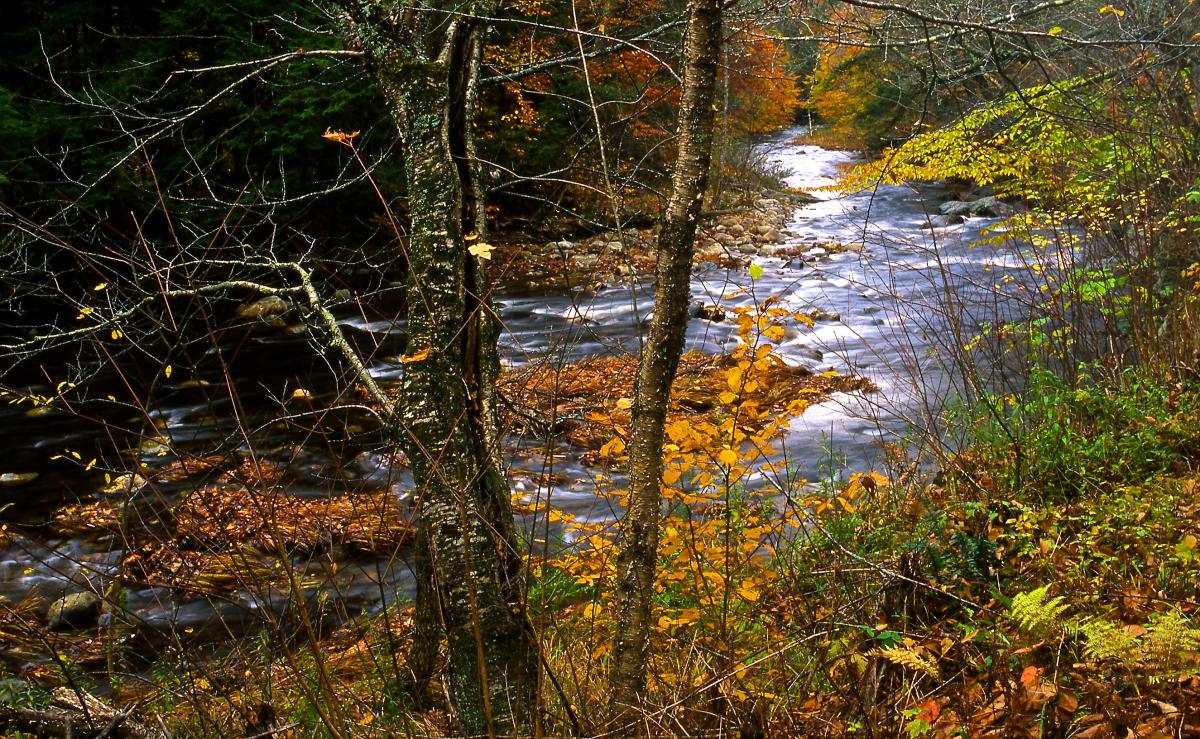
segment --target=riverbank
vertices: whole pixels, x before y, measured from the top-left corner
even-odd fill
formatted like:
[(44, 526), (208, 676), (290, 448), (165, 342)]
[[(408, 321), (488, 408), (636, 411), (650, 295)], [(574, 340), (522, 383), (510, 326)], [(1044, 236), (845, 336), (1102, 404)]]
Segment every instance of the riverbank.
[[(492, 258), (494, 277), (500, 292), (521, 294), (545, 291), (579, 289), (596, 290), (653, 277), (657, 226), (605, 232), (585, 239), (532, 242), (521, 238), (519, 234), (497, 234), (494, 254)], [(694, 262), (699, 265), (707, 264), (729, 269), (743, 268), (756, 256), (792, 258), (802, 257), (818, 247), (830, 253), (862, 246), (801, 239), (788, 228), (797, 209), (821, 200), (802, 190), (768, 192), (743, 207), (703, 215), (697, 236)]]

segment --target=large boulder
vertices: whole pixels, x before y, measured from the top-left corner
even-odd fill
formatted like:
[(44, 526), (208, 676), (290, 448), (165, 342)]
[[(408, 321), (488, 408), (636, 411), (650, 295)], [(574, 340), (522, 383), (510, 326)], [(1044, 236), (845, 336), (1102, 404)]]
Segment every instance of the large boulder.
[(987, 217), (993, 217), (1001, 215), (1001, 206), (1004, 206), (995, 196), (987, 196), (972, 201), (968, 204), (970, 214), (974, 216)]
[(53, 602), (46, 613), (46, 627), (51, 631), (61, 631), (90, 628), (96, 625), (100, 615), (102, 603), (101, 598), (88, 590), (69, 594)]
[(951, 217), (997, 217), (1011, 215), (1015, 210), (1012, 206), (991, 195), (968, 201), (962, 201), (954, 200), (943, 203), (939, 208), (939, 213), (944, 216)]
[(941, 204), (939, 208), (939, 213), (944, 216), (961, 218), (972, 214), (971, 209), (972, 203), (956, 200), (952, 200)]

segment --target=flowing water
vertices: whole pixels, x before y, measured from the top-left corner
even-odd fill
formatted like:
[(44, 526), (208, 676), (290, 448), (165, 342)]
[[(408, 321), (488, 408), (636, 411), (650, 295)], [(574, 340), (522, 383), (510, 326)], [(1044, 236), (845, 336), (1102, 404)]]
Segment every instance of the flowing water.
[[(993, 248), (971, 245), (994, 219), (973, 218), (954, 226), (930, 225), (946, 192), (935, 187), (887, 187), (846, 197), (818, 190), (823, 200), (797, 209), (785, 235), (790, 243), (812, 244), (804, 257), (751, 257), (765, 272), (752, 281), (746, 269), (697, 268), (692, 287), (695, 299), (732, 308), (777, 295), (793, 310), (822, 309), (814, 328), (789, 331), (778, 352), (790, 364), (868, 377), (879, 392), (836, 396), (809, 408), (791, 427), (785, 442), (790, 463), (799, 476), (814, 481), (826, 473), (832, 456), (850, 472), (880, 468), (884, 443), (900, 442), (913, 429), (936, 434), (942, 401), (953, 385), (943, 350), (962, 341), (953, 326), (972, 327), (1018, 308), (997, 302), (994, 286), (1021, 275), (1020, 259)], [(649, 284), (635, 284), (590, 291), (545, 295), (499, 295), (505, 330), (500, 347), (505, 361), (513, 365), (636, 351), (639, 333), (653, 307)], [(113, 538), (35, 539), (18, 535), (0, 554), (0, 595), (15, 603), (34, 593), (48, 600), (82, 587), (99, 588), (114, 571), (123, 549)], [(182, 389), (149, 414), (175, 444), (193, 447), (207, 443), (248, 450), (238, 430), (277, 416), (292, 385), (252, 382), (243, 387), (236, 414), (229, 398), (213, 400)], [(0, 501), (12, 504), (5, 519), (27, 521), (34, 510), (44, 516), (46, 498), (66, 498), (70, 481), (57, 477), (44, 461), (58, 451), (85, 443), (89, 430), (65, 413), (28, 418), (10, 409), (0, 420), (0, 443), (5, 443), (10, 467), (44, 470), (36, 485), (0, 487)], [(240, 633), (265, 610), (281, 612), (288, 597), (274, 589), (246, 590), (219, 599), (184, 597), (166, 588), (134, 588), (128, 594), (127, 606), (145, 630), (162, 635)], [(306, 574), (305, 597), (336, 603), (341, 617), (372, 610), (411, 587), (411, 576), (403, 561), (365, 557), (299, 557), (293, 563)], [(350, 460), (331, 461), (318, 444), (298, 449), (293, 444), (285, 458), (300, 478), (288, 491), (308, 498), (330, 494), (331, 489), (390, 490), (400, 497), (412, 484), (403, 471), (388, 467), (385, 456), (367, 451)], [(555, 455), (552, 487), (536, 487), (533, 475), (514, 475), (514, 488), (584, 519), (611, 520), (616, 514), (607, 498), (595, 496), (592, 472), (566, 449)], [(814, 190), (833, 183), (838, 169), (854, 160), (854, 154), (789, 143), (797, 131), (787, 131), (763, 145), (773, 163), (786, 172), (789, 186)], [(302, 379), (319, 364), (303, 338), (281, 334), (256, 337), (246, 349), (277, 363), (280, 377)], [(375, 356), (396, 356), (403, 322), (347, 317), (342, 326), (363, 343), (383, 347)], [(736, 346), (735, 324), (695, 319), (688, 326), (688, 349), (716, 353)], [(515, 442), (512, 465), (543, 473), (544, 457)], [(385, 384), (399, 378), (403, 364), (382, 359), (371, 363), (371, 373)], [(831, 255), (822, 245), (830, 241), (853, 246)], [(154, 460), (161, 450), (143, 448), (144, 459)], [(178, 496), (183, 488), (159, 490), (158, 495)], [(357, 420), (341, 419), (349, 434)]]

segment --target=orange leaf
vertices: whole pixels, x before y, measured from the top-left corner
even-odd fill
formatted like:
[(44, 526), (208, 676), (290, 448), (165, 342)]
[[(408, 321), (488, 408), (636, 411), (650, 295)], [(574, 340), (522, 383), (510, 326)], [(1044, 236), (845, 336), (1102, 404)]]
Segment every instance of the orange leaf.
[(1027, 689), (1031, 689), (1037, 685), (1043, 672), (1042, 669), (1032, 665), (1025, 668), (1022, 672), (1020, 679), (1021, 684)]

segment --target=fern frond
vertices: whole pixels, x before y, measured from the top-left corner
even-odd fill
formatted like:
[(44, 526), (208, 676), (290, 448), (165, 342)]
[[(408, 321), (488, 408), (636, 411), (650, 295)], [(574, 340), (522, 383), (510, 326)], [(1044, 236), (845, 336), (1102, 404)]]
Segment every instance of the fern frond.
[(902, 647), (891, 647), (877, 650), (875, 654), (882, 657), (895, 664), (926, 674), (935, 679), (939, 676), (939, 671), (936, 663), (915, 650)]
[(1010, 614), (1022, 631), (1034, 635), (1044, 635), (1060, 630), (1066, 626), (1063, 617), (1068, 608), (1061, 597), (1048, 598), (1049, 584), (1031, 591), (1014, 596), (1010, 608)]
[(1143, 640), (1147, 661), (1164, 671), (1177, 673), (1190, 662), (1193, 666), (1189, 672), (1195, 673), (1198, 653), (1200, 653), (1200, 630), (1195, 621), (1176, 611), (1169, 612), (1154, 615)]
[(1138, 637), (1123, 626), (1100, 618), (1086, 620), (1080, 624), (1079, 629), (1085, 639), (1084, 651), (1088, 658), (1097, 661), (1115, 661), (1125, 665), (1130, 665), (1139, 659), (1140, 646)]

